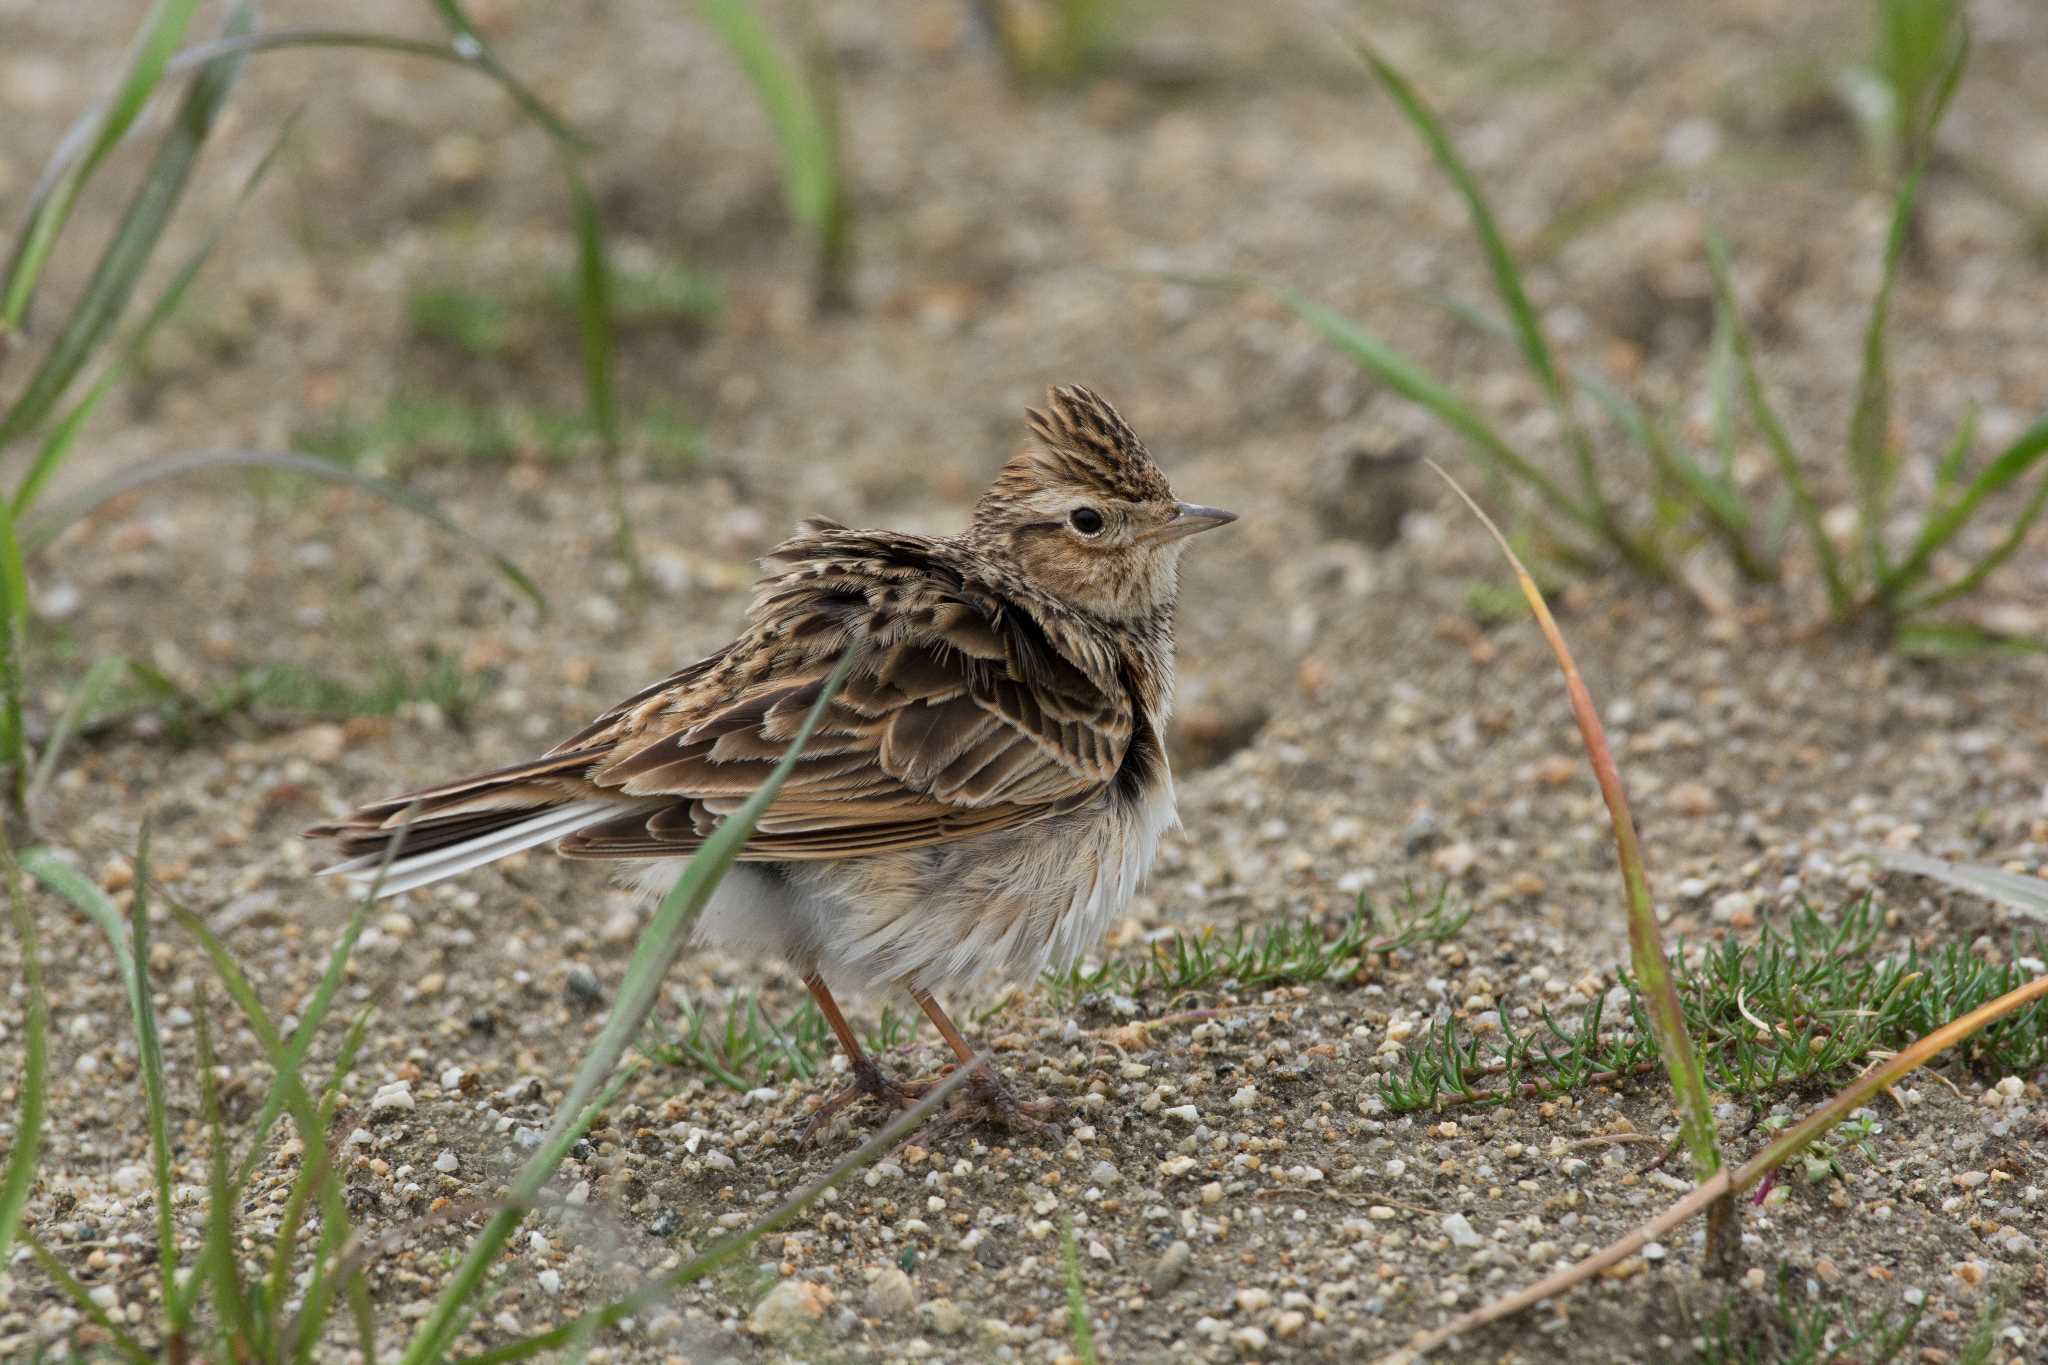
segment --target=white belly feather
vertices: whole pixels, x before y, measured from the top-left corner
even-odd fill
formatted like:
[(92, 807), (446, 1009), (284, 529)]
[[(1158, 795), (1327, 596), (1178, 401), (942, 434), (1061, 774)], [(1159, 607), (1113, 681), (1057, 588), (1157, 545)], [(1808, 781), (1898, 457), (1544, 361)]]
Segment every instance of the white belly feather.
[[(699, 922), (694, 941), (710, 945), (774, 952), (805, 968), (816, 967), (834, 989), (883, 990), (914, 984), (937, 993), (995, 978), (1030, 980), (1049, 968), (1064, 970), (1082, 957), (1128, 908), (1177, 814), (1170, 780), (1163, 772), (1145, 797), (1130, 802), (1108, 794), (1092, 809), (930, 848), (831, 862), (736, 865), (720, 885)], [(681, 861), (647, 865), (637, 878), (643, 891), (664, 894), (682, 871)]]

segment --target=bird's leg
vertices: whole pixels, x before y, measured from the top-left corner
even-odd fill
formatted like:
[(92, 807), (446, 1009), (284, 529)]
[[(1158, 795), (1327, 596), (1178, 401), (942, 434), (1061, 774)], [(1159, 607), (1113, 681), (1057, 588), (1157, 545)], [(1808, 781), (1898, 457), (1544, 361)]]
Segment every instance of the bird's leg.
[(1060, 1106), (1053, 1100), (1017, 1101), (985, 1062), (977, 1063), (975, 1052), (928, 990), (913, 985), (909, 992), (954, 1052), (960, 1065), (976, 1067), (955, 1103), (953, 1119), (980, 1119), (1008, 1127), (1040, 1127), (1060, 1112)]
[(803, 980), (849, 1061), (853, 1079), (852, 1084), (824, 1101), (807, 1119), (800, 1138), (806, 1146), (812, 1141), (817, 1131), (841, 1109), (863, 1098), (872, 1099), (881, 1104), (902, 1107), (914, 1102), (919, 1092), (890, 1080), (865, 1052), (830, 992), (816, 971), (806, 973)]

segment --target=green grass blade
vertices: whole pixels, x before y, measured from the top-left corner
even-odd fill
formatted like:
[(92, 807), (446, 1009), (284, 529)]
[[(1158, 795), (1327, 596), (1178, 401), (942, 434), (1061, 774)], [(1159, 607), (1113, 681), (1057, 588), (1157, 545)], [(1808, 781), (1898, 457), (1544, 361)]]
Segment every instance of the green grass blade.
[(1831, 608), (1839, 615), (1848, 608), (1850, 595), (1835, 548), (1822, 525), (1819, 509), (1808, 485), (1791, 442), (1764, 389), (1746, 327), (1742, 319), (1735, 294), (1727, 245), (1718, 232), (1709, 232), (1708, 251), (1717, 316), (1727, 328), (1730, 349), (1752, 416), (1778, 463), (1780, 473), (1821, 566)]
[(801, 26), (799, 49), (806, 88), (810, 93), (816, 120), (817, 193), (823, 202), (817, 237), (816, 307), (823, 313), (851, 308), (854, 237), (851, 196), (848, 190), (843, 151), (843, 124), (839, 98), (838, 72), (830, 48), (806, 3), (799, 10)]
[(559, 144), (586, 152), (594, 145), (578, 132), (519, 79), (488, 55), (488, 48), (474, 53), (463, 48), (372, 32), (313, 28), (267, 30), (241, 39), (225, 39), (184, 51), (172, 65), (174, 70), (221, 55), (302, 48), (346, 48), (422, 58), (473, 70), (493, 81), (533, 121)]
[(1978, 404), (1972, 401), (1967, 406), (1956, 433), (1936, 469), (1933, 492), (1934, 505), (1938, 507), (1946, 504), (1962, 481), (1962, 476), (1969, 455), (1974, 446), (1980, 415)]
[(1877, 855), (1880, 863), (1888, 868), (1928, 878), (1973, 894), (2038, 921), (2048, 922), (2048, 879), (2013, 873), (1994, 866), (1965, 864), (1905, 851), (1885, 851)]
[[(233, 1220), (236, 1202), (228, 1182), (226, 1145), (205, 989), (195, 994), (193, 1011), (202, 1096), (202, 1110), (208, 1138), (206, 1241), (202, 1274), (194, 1276), (211, 1284), (213, 1308), (226, 1335), (231, 1359), (247, 1359), (260, 1353), (253, 1319), (241, 1279)], [(137, 879), (137, 901), (141, 901), (142, 878)]]
[(37, 282), (82, 190), (108, 152), (123, 139), (166, 74), (168, 65), (198, 6), (197, 0), (157, 0), (140, 29), (122, 82), (104, 109), (95, 113), (89, 132), (69, 142), (77, 158), (61, 165), (55, 159), (31, 199), (28, 221), (0, 281), (0, 331), (23, 327)]
[(1731, 324), (1717, 299), (1713, 331), (1709, 343), (1706, 381), (1710, 412), (1711, 439), (1718, 466), (1715, 474), (1717, 478), (1732, 485), (1735, 478), (1735, 457), (1738, 434), (1739, 370), (1734, 357)]
[(1356, 44), (1359, 53), (1423, 141), (1464, 204), (1498, 294), (1509, 315), (1514, 337), (1529, 367), (1552, 395), (1562, 392), (1563, 379), (1553, 357), (1536, 311), (1525, 293), (1518, 266), (1500, 231), (1487, 199), (1438, 118), (1405, 77), (1362, 40)]
[(29, 772), (29, 755), (23, 716), (23, 696), (26, 685), (26, 651), (29, 614), (28, 583), (24, 554), (18, 538), (15, 521), (0, 497), (0, 762), (8, 765), (9, 794), (17, 810), (25, 805)]
[(1877, 5), (1878, 39), (1875, 63), (1877, 74), (1891, 98), (1891, 150), (1898, 170), (1923, 163), (1967, 64), (1970, 35), (1961, 0), (1881, 0)]
[(564, 170), (569, 186), (577, 236), (576, 297), (586, 404), (599, 441), (601, 466), (613, 512), (616, 552), (635, 584), (642, 582), (644, 575), (619, 464), (620, 423), (612, 375), (616, 338), (612, 279), (601, 222), (594, 196), (576, 166), (564, 157)]
[(1405, 77), (1365, 41), (1356, 42), (1358, 52), (1423, 141), (1462, 200), (1497, 293), (1507, 312), (1516, 343), (1563, 425), (1580, 477), (1581, 496), (1598, 520), (1604, 536), (1626, 551), (1631, 540), (1623, 534), (1606, 499), (1590, 440), (1578, 420), (1567, 375), (1556, 362), (1538, 314), (1526, 294), (1519, 266), (1501, 233), (1486, 196), (1437, 116)]
[(274, 1065), (273, 1083), (258, 1114), (249, 1148), (235, 1168), (234, 1188), (244, 1188), (261, 1159), (268, 1132), (293, 1097), (293, 1092), (316, 1034), (327, 1014), (345, 976), (347, 962), (365, 926), (374, 897), (374, 889), (359, 901), (330, 955), (325, 970), (291, 1037), (284, 1042), (282, 1053)]
[(1904, 179), (1896, 194), (1879, 283), (1864, 334), (1861, 366), (1855, 392), (1849, 438), (1849, 458), (1858, 498), (1858, 534), (1871, 583), (1882, 583), (1888, 570), (1883, 535), (1897, 470), (1897, 452), (1890, 439), (1891, 401), (1887, 332), (1891, 298), (1910, 234), (1921, 172), (1917, 168)]
[[(329, 1167), (312, 1172), (321, 1179), (318, 1191), (323, 1213), (319, 1238), (313, 1258), (314, 1280), (299, 1313), (284, 1336), (292, 1344), (291, 1359), (298, 1363), (309, 1360), (333, 1305), (336, 1277), (341, 1276), (340, 1260), (352, 1243), (352, 1234), (340, 1184)], [(323, 1133), (336, 1106), (339, 1084), (353, 1068), (371, 1011), (367, 1006), (355, 1019), (343, 1041), (332, 1076), (320, 1099), (321, 1128)], [(360, 1265), (347, 1272), (347, 1290), (352, 1309), (363, 1296)], [(324, 1162), (326, 1147), (319, 1147)]]
[[(178, 1309), (178, 1263), (173, 1212), (174, 1191), (161, 1045), (148, 975), (149, 943), (147, 892), (149, 869), (149, 827), (145, 822), (136, 854), (128, 940), (130, 968), (126, 975), (138, 1053), (138, 1065), (143, 1077), (155, 1199), (162, 1300), (173, 1332), (181, 1331), (186, 1321)], [(119, 916), (110, 901), (102, 914)]]
[(1419, 405), (1465, 439), (1488, 463), (1528, 485), (1553, 509), (1582, 528), (1599, 533), (1598, 518), (1505, 441), (1477, 412), (1413, 361), (1367, 329), (1286, 286), (1268, 287), (1269, 294), (1366, 369), (1373, 377), (1403, 397)]
[(1909, 622), (1898, 625), (1893, 637), (1893, 647), (1903, 654), (1927, 657), (1974, 658), (1990, 656), (2019, 657), (2048, 653), (2048, 640), (2005, 634), (1965, 623)]
[(39, 954), (35, 921), (27, 900), (18, 864), (0, 832), (0, 857), (8, 883), (11, 917), (18, 944), (20, 977), (26, 993), (23, 1050), (23, 1069), (16, 1085), (21, 1104), (11, 1142), (4, 1179), (0, 1177), (0, 1266), (11, 1264), (12, 1246), (34, 1178), (40, 1150), (48, 1093), (47, 1048), (49, 1013)]
[(544, 613), (548, 604), (542, 591), (517, 564), (451, 518), (436, 503), (396, 483), (311, 456), (255, 450), (214, 450), (189, 453), (143, 464), (107, 476), (47, 505), (31, 518), (22, 537), (24, 550), (32, 553), (46, 546), (67, 526), (115, 498), (159, 480), (228, 468), (261, 469), (302, 474), (362, 490), (417, 516), (482, 554)]
[[(319, 1196), (325, 1221), (321, 1230), (325, 1240), (332, 1224), (332, 1245), (347, 1245), (351, 1236), (346, 1210), (335, 1189), (324, 1140), (337, 1107), (340, 1087), (352, 1070), (372, 1009), (365, 1007), (352, 1023), (343, 1040), (332, 1075), (319, 1098), (315, 1128), (321, 1139), (317, 1146), (309, 1145), (287, 1199), (287, 1205), (274, 1246), (268, 1293), (269, 1303), (280, 1306), (289, 1298), (292, 1258), (296, 1250), (296, 1235), (310, 1198)], [(291, 1340), (290, 1330), (282, 1338)]]
[[(1644, 454), (1661, 474), (1687, 491), (1712, 532), (1722, 539), (1741, 572), (1754, 581), (1765, 582), (1777, 579), (1776, 567), (1760, 557), (1747, 540), (1752, 518), (1738, 491), (1724, 477), (1715, 473), (1682, 444), (1674, 440), (1662, 420), (1644, 411), (1639, 403), (1591, 369), (1570, 366), (1573, 379)], [(1433, 302), (1480, 331), (1512, 342), (1512, 326), (1498, 317), (1449, 296), (1432, 295)]]
[[(159, 72), (159, 79), (170, 79), (223, 57), (282, 50), (328, 48), (351, 49), (418, 58), (473, 70), (499, 85), (521, 110), (561, 146), (587, 151), (593, 145), (508, 70), (491, 58), (471, 29), (460, 46), (358, 30), (298, 27), (271, 29), (199, 43), (178, 52)], [(88, 156), (101, 121), (111, 103), (90, 108), (67, 132), (44, 171), (32, 199), (31, 215), (65, 177), (73, 173), (81, 158)]]
[(197, 248), (190, 254), (125, 342), (119, 355), (104, 370), (82, 398), (48, 431), (37, 456), (14, 493), (13, 506), (17, 520), (29, 510), (44, 485), (69, 454), (85, 424), (117, 384), (141, 359), (156, 334), (175, 312), (192, 283), (205, 266), (235, 216), (267, 174), (298, 119), (292, 115), (243, 183), (231, 207), (216, 220)]
[(706, 902), (750, 836), (852, 668), (860, 645), (848, 645), (786, 752), (759, 789), (706, 840), (662, 902), (636, 946), (608, 1018), (556, 1112), (548, 1140), (513, 1180), (504, 1204), (475, 1240), (409, 1344), (401, 1365), (424, 1365), (444, 1353), (487, 1270), (524, 1218), (533, 1199), (568, 1150), (560, 1140), (574, 1124), (589, 1122), (586, 1107), (638, 1034), (657, 998), (662, 980), (682, 950)]
[(31, 807), (37, 804), (56, 773), (65, 748), (87, 719), (98, 711), (115, 685), (128, 671), (126, 659), (104, 658), (97, 661), (74, 688), (56, 722), (40, 757), (27, 790), (26, 803)]
[(823, 119), (801, 68), (784, 54), (769, 28), (749, 0), (700, 0), (699, 12), (731, 52), (754, 89), (770, 123), (781, 154), (785, 193), (792, 216), (810, 232), (821, 232), (827, 224), (836, 172)]
[[(301, 1024), (288, 1045), (236, 960), (207, 925), (183, 906), (171, 906), (173, 916), (205, 951), (232, 1002), (239, 1008), (272, 1065), (274, 1078), (248, 1152), (237, 1165), (229, 1187), (230, 1197), (239, 1199), (260, 1157), (271, 1125), (280, 1109), (290, 1110), (307, 1150), (307, 1161), (324, 1155), (324, 1126), (317, 1122), (317, 1111), (300, 1075), (307, 1049), (331, 1002), (331, 993), (323, 1000), (317, 994), (308, 1015), (312, 1028)], [(344, 967), (346, 962), (345, 948), (337, 947)], [(345, 933), (344, 946), (354, 941)]]
[(107, 937), (114, 949), (117, 967), (133, 1006), (136, 987), (132, 949), (126, 920), (104, 892), (89, 878), (49, 848), (32, 848), (22, 852), (19, 858), (20, 867), (38, 883), (84, 915)]
[(1074, 1357), (1085, 1365), (1098, 1365), (1099, 1360), (1094, 1341), (1093, 1329), (1083, 1283), (1072, 1217), (1066, 1214), (1062, 1220), (1061, 1247), (1069, 1331)]
[[(119, 320), (170, 219), (180, 203), (194, 165), (240, 72), (239, 58), (224, 58), (201, 67), (193, 80), (142, 181), (75, 305), (12, 406), (0, 419), (0, 449), (39, 426)], [(231, 30), (245, 29), (253, 21), (247, 4), (231, 9), (228, 23)]]
[(1967, 524), (1983, 501), (2029, 473), (2048, 453), (2048, 415), (2042, 416), (1993, 459), (1951, 505), (1931, 511), (1907, 557), (1889, 573), (1882, 587), (1886, 596), (1893, 597), (1925, 576), (1933, 557)]
[(499, 62), (487, 41), (455, 0), (433, 0), (434, 7), (454, 38), (452, 54), (456, 59), (479, 70), (501, 85), (526, 116), (538, 124), (562, 147), (579, 151), (590, 150), (592, 145)]
[(1977, 590), (1990, 575), (1998, 570), (2016, 554), (2048, 506), (2048, 473), (2044, 473), (2020, 511), (1999, 541), (1962, 575), (1953, 582), (1901, 601), (1898, 608), (1903, 615), (1922, 612), (1961, 598)]
[(136, 862), (134, 916), (126, 919), (97, 884), (48, 849), (27, 849), (20, 857), (21, 869), (91, 920), (109, 940), (128, 996), (145, 1093), (146, 1117), (150, 1137), (158, 1239), (158, 1262), (166, 1314), (172, 1330), (182, 1330), (185, 1321), (177, 1286), (177, 1257), (173, 1226), (169, 1139), (161, 1049), (147, 974), (147, 925), (146, 900), (148, 837), (146, 826)]

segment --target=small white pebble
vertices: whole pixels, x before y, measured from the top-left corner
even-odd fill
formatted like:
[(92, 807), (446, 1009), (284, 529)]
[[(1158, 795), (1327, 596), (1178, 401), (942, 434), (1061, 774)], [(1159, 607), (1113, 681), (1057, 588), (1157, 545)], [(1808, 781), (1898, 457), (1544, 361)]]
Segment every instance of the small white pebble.
[(1481, 1246), (1484, 1242), (1464, 1214), (1459, 1212), (1454, 1212), (1445, 1216), (1441, 1221), (1441, 1225), (1456, 1246), (1469, 1249)]
[(444, 1174), (452, 1174), (459, 1169), (459, 1157), (451, 1150), (444, 1149), (439, 1153), (434, 1162), (435, 1169)]
[(538, 1273), (537, 1279), (542, 1289), (551, 1295), (558, 1295), (561, 1291), (562, 1285), (560, 1272), (552, 1268), (547, 1268)]

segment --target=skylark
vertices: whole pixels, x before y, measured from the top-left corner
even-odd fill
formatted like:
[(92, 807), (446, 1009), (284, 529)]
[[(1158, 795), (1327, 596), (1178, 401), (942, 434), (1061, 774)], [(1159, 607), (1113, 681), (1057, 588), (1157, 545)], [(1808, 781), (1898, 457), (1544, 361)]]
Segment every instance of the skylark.
[[(369, 882), (403, 826), (402, 852), (385, 871), (381, 894), (399, 894), (544, 843), (571, 857), (638, 862), (642, 887), (665, 891), (713, 828), (754, 791), (786, 749), (846, 645), (858, 642), (854, 668), (758, 829), (699, 920), (697, 942), (779, 951), (801, 975), (850, 1060), (854, 1084), (816, 1110), (811, 1126), (860, 1096), (901, 1104), (919, 1090), (885, 1078), (849, 1028), (826, 982), (908, 990), (964, 1065), (975, 1055), (932, 993), (1072, 965), (1128, 906), (1177, 812), (1163, 737), (1175, 686), (1174, 622), (1180, 557), (1187, 536), (1234, 521), (1234, 513), (1178, 501), (1141, 441), (1108, 403), (1082, 387), (1059, 387), (1027, 421), (1039, 444), (1008, 461), (958, 537), (868, 531), (813, 517), (766, 558), (742, 634), (729, 646), (628, 698), (537, 760), (382, 800), (308, 833), (338, 839), (346, 860), (327, 870)], [(985, 1072), (973, 1077), (963, 1103), (994, 1119), (1036, 1119)]]

